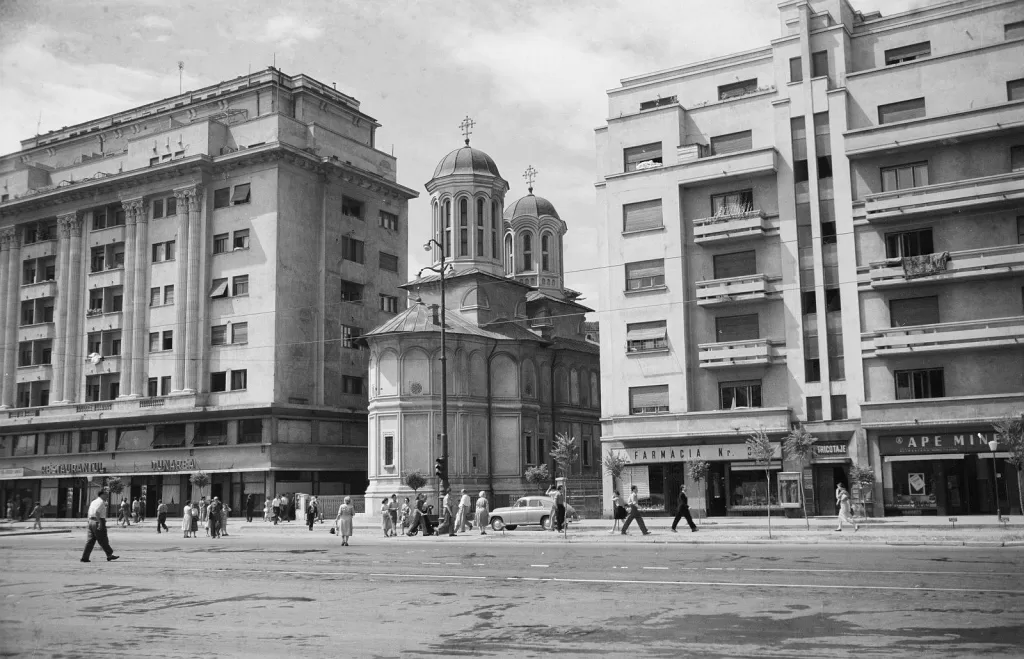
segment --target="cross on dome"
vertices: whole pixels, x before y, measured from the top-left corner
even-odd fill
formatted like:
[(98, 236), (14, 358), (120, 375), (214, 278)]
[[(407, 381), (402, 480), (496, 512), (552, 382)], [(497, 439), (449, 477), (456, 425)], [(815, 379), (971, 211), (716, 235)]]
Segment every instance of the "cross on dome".
[(530, 164), (524, 172), (523, 177), (527, 182), (529, 193), (532, 194), (533, 192), (533, 184), (538, 173), (538, 171)]
[(459, 127), (462, 131), (464, 135), (465, 143), (468, 146), (470, 142), (469, 136), (471, 135), (472, 131), (471, 129), (475, 126), (475, 122), (467, 114), (463, 121), (460, 123)]

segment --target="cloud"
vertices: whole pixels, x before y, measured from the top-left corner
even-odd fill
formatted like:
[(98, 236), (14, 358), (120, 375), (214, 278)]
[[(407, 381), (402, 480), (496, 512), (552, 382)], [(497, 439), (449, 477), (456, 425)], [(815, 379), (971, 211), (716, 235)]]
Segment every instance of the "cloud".
[(147, 15), (140, 19), (139, 23), (143, 28), (173, 31), (174, 27), (174, 23), (169, 19), (161, 16), (153, 15)]
[(313, 41), (321, 37), (324, 33), (324, 29), (316, 25), (302, 22), (297, 16), (281, 14), (268, 19), (260, 31), (250, 37), (256, 41), (273, 43), (286, 48), (297, 45), (299, 41)]

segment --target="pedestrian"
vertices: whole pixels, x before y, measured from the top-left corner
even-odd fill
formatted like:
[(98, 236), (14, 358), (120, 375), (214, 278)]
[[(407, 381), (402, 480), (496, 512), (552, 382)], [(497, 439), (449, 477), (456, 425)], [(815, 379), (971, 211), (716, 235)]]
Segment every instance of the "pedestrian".
[(637, 485), (632, 485), (630, 494), (628, 500), (628, 514), (624, 522), (620, 533), (623, 535), (628, 535), (628, 528), (632, 521), (635, 519), (643, 534), (648, 536), (650, 533), (647, 529), (642, 516), (640, 513), (638, 505), (639, 499)]
[(88, 517), (89, 523), (87, 541), (80, 562), (90, 562), (90, 555), (97, 541), (105, 553), (108, 561), (116, 560), (120, 557), (114, 554), (108, 540), (106, 525), (106, 514), (109, 495), (108, 491), (102, 489), (90, 504), (88, 511)]
[(263, 510), (263, 514), (264, 522), (270, 522), (272, 515), (272, 501), (270, 497), (266, 497), (265, 504)]
[(626, 518), (627, 514), (626, 509), (622, 504), (621, 496), (618, 490), (613, 490), (612, 504), (613, 510), (613, 520), (614, 518), (613, 529), (609, 532), (612, 534), (619, 532), (619, 528), (620, 522)]
[(325, 523), (324, 522), (324, 506), (321, 505), (317, 497), (314, 497), (314, 501), (316, 502), (318, 514), (318, 519), (321, 524)]
[(398, 524), (399, 520), (399, 503), (397, 498), (397, 494), (392, 493), (388, 506), (389, 514), (392, 521), (392, 530), (394, 535), (397, 535)]
[(291, 511), (289, 507), (290, 499), (287, 493), (281, 496), (280, 504), (279, 505), (280, 511), (283, 521), (289, 522), (293, 520), (292, 519)]
[(209, 504), (206, 499), (205, 495), (201, 497), (199, 504), (199, 521), (205, 528), (207, 535), (209, 535), (208, 516), (208, 512)]
[(272, 502), (272, 516), (274, 525), (278, 524), (281, 512), (281, 498), (278, 496), (276, 494)]
[(844, 522), (853, 526), (855, 533), (860, 527), (856, 524), (852, 515), (850, 497), (848, 492), (843, 484), (839, 482), (836, 489), (836, 501), (838, 509), (838, 525), (835, 531), (842, 532), (842, 526)]
[(181, 527), (184, 539), (191, 537), (193, 517), (192, 514), (193, 509), (192, 508), (191, 500), (186, 500), (183, 511), (183, 517)]
[(193, 538), (196, 538), (199, 524), (200, 513), (200, 509), (197, 503), (193, 501), (191, 508), (191, 523), (189, 529)]
[(136, 524), (140, 523), (141, 519), (141, 508), (140, 501), (137, 496), (132, 503), (132, 519)]
[(335, 523), (337, 533), (341, 538), (343, 546), (348, 546), (348, 540), (353, 534), (353, 519), (354, 509), (351, 503), (351, 497), (346, 496), (342, 504), (339, 508)]
[(157, 528), (158, 534), (161, 533), (161, 529), (169, 532), (169, 529), (166, 524), (167, 514), (167, 507), (162, 500), (158, 500), (157, 511), (158, 518), (157, 523)]
[(144, 493), (139, 500), (140, 505), (140, 509), (139, 516), (141, 522), (145, 522), (146, 518), (147, 504), (147, 499)]
[(446, 487), (442, 503), (442, 510), (443, 520), (438, 529), (438, 535), (446, 532), (451, 538), (456, 535), (455, 529), (454, 508), (454, 504), (450, 489)]
[(308, 503), (306, 509), (306, 522), (309, 531), (313, 531), (313, 526), (316, 520), (318, 512), (317, 509), (317, 502), (314, 496)]
[(410, 501), (409, 497), (405, 497), (400, 509), (400, 518), (402, 533), (406, 533), (409, 526), (411, 511)]
[(250, 493), (247, 497), (245, 507), (247, 523), (251, 523), (253, 519), (253, 516), (255, 504), (255, 499), (254, 495)]
[(220, 522), (223, 509), (218, 496), (212, 498), (208, 508), (208, 535), (214, 539), (219, 538), (220, 534)]
[(459, 533), (463, 533), (471, 528), (473, 515), (472, 508), (472, 501), (466, 490), (462, 488), (456, 520), (456, 526)]
[(566, 512), (564, 486), (562, 485), (558, 485), (555, 494), (555, 511), (556, 509), (555, 526), (556, 530), (560, 532), (564, 530), (565, 524), (565, 518)]
[(544, 495), (551, 499), (551, 506), (548, 517), (548, 528), (545, 530), (554, 531), (555, 529), (555, 521), (557, 518), (557, 503), (555, 499), (557, 490), (556, 490), (555, 486), (550, 486)]
[(6, 507), (6, 516), (10, 521), (14, 522), (14, 506), (13, 502), (8, 501)]
[(692, 533), (698, 530), (692, 519), (688, 504), (688, 498), (685, 489), (685, 485), (680, 485), (678, 504), (676, 514), (671, 527), (672, 532), (677, 532), (677, 526), (681, 518), (685, 517)]
[(384, 496), (380, 509), (380, 515), (384, 537), (396, 536), (390, 513), (389, 504), (389, 499)]
[(219, 529), (220, 535), (224, 536), (228, 536), (227, 529), (227, 523), (231, 508), (226, 502), (221, 504), (221, 513), (219, 521), (220, 526)]
[(33, 530), (38, 529), (42, 529), (41, 519), (42, 515), (42, 509), (41, 502), (37, 501), (34, 507), (30, 513), (30, 517), (34, 518)]
[(476, 504), (476, 516), (477, 524), (480, 530), (480, 534), (486, 534), (486, 529), (489, 523), (489, 514), (488, 503), (485, 491), (480, 491), (478, 497)]

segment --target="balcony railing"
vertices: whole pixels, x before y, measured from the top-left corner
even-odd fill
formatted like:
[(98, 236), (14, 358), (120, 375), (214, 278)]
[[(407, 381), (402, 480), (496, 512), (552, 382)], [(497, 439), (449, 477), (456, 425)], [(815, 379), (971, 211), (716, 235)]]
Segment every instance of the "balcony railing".
[(699, 244), (720, 241), (738, 240), (747, 238), (763, 236), (768, 229), (765, 219), (766, 215), (762, 210), (751, 209), (729, 213), (725, 213), (705, 218), (698, 218), (693, 221), (694, 233), (694, 242)]
[[(678, 148), (679, 164), (672, 169), (679, 172), (678, 179), (681, 184), (688, 186), (702, 185), (709, 182), (728, 179), (772, 174), (777, 171), (777, 152), (773, 146), (718, 155), (711, 155), (710, 151), (694, 145), (685, 145)], [(694, 152), (700, 157), (693, 161)]]
[(863, 428), (913, 428), (918, 432), (929, 427), (968, 426), (986, 425), (1003, 417), (1011, 410), (1019, 410), (1024, 403), (1024, 393), (1013, 393), (922, 399), (871, 401), (861, 403), (861, 416)]
[(1017, 275), (1024, 272), (1024, 244), (1018, 244), (950, 252), (943, 268), (936, 265), (931, 273), (913, 275), (909, 276), (902, 259), (891, 259), (871, 263), (868, 269), (868, 280), (861, 280), (874, 288), (902, 286)]
[(862, 335), (862, 348), (866, 357), (874, 356), (881, 357), (959, 350), (1000, 348), (1010, 346), (1024, 346), (1024, 316), (942, 323), (885, 329)]
[(781, 293), (776, 285), (778, 278), (770, 278), (764, 274), (756, 274), (737, 277), (725, 278), (696, 282), (696, 293), (698, 304), (702, 306), (764, 300), (770, 297), (778, 297)]
[(784, 343), (767, 339), (762, 338), (750, 340), (727, 342), (706, 343), (698, 345), (700, 368), (718, 368), (738, 366), (767, 365), (785, 362)]
[(870, 221), (882, 221), (943, 212), (959, 212), (966, 209), (1019, 204), (1024, 198), (1024, 170), (1008, 173), (868, 195), (865, 199), (865, 216)]

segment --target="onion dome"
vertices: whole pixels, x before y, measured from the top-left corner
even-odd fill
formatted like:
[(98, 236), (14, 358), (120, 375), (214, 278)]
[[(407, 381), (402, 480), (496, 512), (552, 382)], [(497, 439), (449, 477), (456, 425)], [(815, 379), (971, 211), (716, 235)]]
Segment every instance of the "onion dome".
[(546, 199), (542, 197), (534, 195), (531, 187), (531, 192), (527, 195), (512, 203), (505, 211), (503, 216), (506, 221), (510, 221), (517, 217), (528, 216), (539, 218), (546, 215), (551, 216), (557, 219), (561, 219), (552, 203)]
[(471, 147), (467, 145), (451, 152), (438, 163), (432, 178), (436, 179), (440, 177), (457, 174), (482, 174), (494, 176), (500, 178), (500, 174), (494, 161), (489, 155), (482, 151)]

